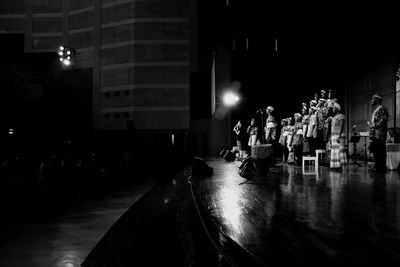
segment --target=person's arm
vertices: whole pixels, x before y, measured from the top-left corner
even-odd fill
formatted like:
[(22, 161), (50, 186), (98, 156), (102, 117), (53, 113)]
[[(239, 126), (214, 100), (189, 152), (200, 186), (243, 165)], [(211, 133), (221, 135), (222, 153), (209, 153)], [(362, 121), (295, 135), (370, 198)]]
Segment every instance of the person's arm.
[(311, 128), (311, 132), (310, 130), (311, 137), (314, 137), (314, 131), (316, 130), (317, 124), (317, 118), (315, 114), (313, 114), (310, 118)]
[(239, 131), (237, 125), (233, 128), (233, 130), (237, 135), (239, 135)]
[(344, 132), (344, 119), (340, 119), (339, 122), (339, 137), (338, 135), (337, 143), (340, 143), (340, 139)]
[(248, 126), (247, 131), (248, 134), (250, 134), (250, 132), (251, 126)]

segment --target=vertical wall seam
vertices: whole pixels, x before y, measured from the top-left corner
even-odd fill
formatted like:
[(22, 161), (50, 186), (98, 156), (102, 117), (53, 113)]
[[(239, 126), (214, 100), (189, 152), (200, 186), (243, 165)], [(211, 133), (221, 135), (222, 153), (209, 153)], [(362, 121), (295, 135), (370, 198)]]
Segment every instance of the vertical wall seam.
[(24, 33), (25, 31), (24, 38), (24, 47), (25, 53), (31, 53), (32, 51), (32, 34), (33, 28), (32, 30), (33, 20), (33, 15), (32, 17), (33, 9), (33, 0), (25, 0), (25, 14)]

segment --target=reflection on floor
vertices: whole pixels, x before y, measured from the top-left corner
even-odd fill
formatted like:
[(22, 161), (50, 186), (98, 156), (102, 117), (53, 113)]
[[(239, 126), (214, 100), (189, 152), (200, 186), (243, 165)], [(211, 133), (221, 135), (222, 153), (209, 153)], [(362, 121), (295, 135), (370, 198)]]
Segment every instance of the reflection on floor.
[(156, 183), (153, 180), (143, 181), (128, 190), (120, 191), (86, 199), (79, 200), (66, 207), (64, 211), (41, 219), (35, 218), (31, 218), (24, 221), (3, 226), (0, 231), (0, 266), (5, 267), (27, 266), (32, 267), (38, 266), (42, 267), (46, 266), (75, 267), (81, 264), (90, 251), (103, 236), (106, 232), (125, 211)]
[(379, 265), (385, 261), (386, 266), (397, 265), (400, 261), (400, 185), (399, 172), (389, 171), (385, 174), (369, 172), (367, 167), (348, 166), (341, 172), (333, 172), (325, 167), (306, 167), (303, 171), (302, 167), (280, 164), (270, 170), (268, 177), (253, 179), (241, 184), (245, 179), (238, 174), (238, 162), (229, 162), (219, 159), (210, 159), (206, 162), (215, 169), (212, 177), (195, 181), (202, 201), (212, 218), (219, 226), (221, 230), (242, 246), (251, 252), (267, 265), (298, 266), (340, 266), (344, 265), (361, 266)]

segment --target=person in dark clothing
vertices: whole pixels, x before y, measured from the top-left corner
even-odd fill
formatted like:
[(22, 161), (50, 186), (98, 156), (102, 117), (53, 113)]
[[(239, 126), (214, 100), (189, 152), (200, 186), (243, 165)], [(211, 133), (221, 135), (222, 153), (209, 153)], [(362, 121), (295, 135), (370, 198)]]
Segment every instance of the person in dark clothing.
[(371, 122), (369, 122), (370, 130), (370, 150), (373, 154), (375, 165), (374, 167), (376, 171), (381, 172), (386, 172), (386, 140), (388, 128), (388, 118), (389, 116), (387, 108), (382, 105), (383, 97), (375, 93), (372, 97), (372, 104), (375, 108), (372, 114)]
[(234, 131), (236, 135), (236, 139), (237, 145), (239, 152), (239, 159), (243, 159), (244, 155), (244, 151), (243, 148), (245, 136), (245, 131), (240, 120), (239, 120), (237, 124), (234, 126), (233, 131)]

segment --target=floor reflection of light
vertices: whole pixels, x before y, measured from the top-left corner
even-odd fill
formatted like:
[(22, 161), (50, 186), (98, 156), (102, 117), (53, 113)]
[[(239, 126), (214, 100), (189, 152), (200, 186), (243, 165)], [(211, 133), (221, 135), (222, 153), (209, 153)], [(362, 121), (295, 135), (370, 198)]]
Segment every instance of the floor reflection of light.
[(81, 262), (82, 262), (82, 258), (78, 256), (76, 252), (74, 251), (67, 251), (69, 252), (65, 252), (65, 254), (61, 256), (59, 260), (56, 265), (58, 267), (75, 267), (80, 266)]
[(239, 233), (241, 228), (241, 221), (240, 217), (242, 213), (239, 203), (240, 203), (241, 198), (239, 193), (234, 191), (235, 190), (225, 190), (221, 192), (222, 211), (222, 214), (224, 218), (229, 224), (232, 228), (232, 229), (235, 233)]

